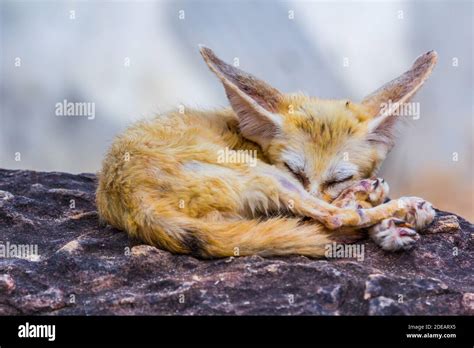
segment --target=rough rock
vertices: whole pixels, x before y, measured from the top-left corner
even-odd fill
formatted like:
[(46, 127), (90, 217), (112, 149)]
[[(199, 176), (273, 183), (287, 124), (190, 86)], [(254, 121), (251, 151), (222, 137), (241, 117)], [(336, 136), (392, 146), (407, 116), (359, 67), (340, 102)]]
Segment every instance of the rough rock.
[(128, 238), (125, 233), (99, 223), (94, 204), (95, 176), (91, 174), (42, 173), (30, 171), (0, 170), (0, 252), (9, 257), (0, 257), (0, 315), (28, 314), (61, 315), (160, 314), (165, 315), (250, 314), (385, 315), (427, 314), (446, 315), (474, 313), (474, 255), (472, 237), (474, 225), (456, 215), (439, 211), (438, 217), (410, 252), (385, 253), (367, 239), (361, 242), (364, 247), (363, 259), (312, 259), (300, 256), (281, 258), (246, 257), (211, 260), (200, 260), (189, 256), (175, 255)]

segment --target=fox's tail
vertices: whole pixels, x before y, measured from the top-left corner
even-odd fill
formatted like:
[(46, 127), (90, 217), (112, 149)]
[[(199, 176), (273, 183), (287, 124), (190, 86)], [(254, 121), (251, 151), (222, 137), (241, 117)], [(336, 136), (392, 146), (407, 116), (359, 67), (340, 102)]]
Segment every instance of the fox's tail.
[(328, 231), (321, 224), (296, 218), (275, 217), (264, 220), (253, 219), (248, 220), (225, 218), (221, 217), (210, 219), (193, 218), (185, 215), (177, 215), (176, 211), (157, 211), (149, 207), (133, 214), (133, 222), (124, 227), (131, 236), (141, 239), (148, 243), (176, 253), (191, 254), (198, 257), (207, 258), (253, 255), (271, 256), (296, 254), (314, 257), (324, 257), (327, 245), (335, 241), (351, 242), (361, 238), (361, 232), (353, 230), (339, 231)]

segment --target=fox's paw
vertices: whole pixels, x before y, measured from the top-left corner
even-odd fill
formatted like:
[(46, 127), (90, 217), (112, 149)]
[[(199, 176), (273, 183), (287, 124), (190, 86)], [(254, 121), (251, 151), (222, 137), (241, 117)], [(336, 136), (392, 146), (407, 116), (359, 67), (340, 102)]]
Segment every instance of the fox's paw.
[(374, 206), (381, 204), (385, 201), (388, 196), (389, 192), (389, 187), (387, 183), (384, 179), (380, 178), (374, 179), (367, 179), (363, 180), (359, 183), (366, 189), (367, 198), (365, 199)]
[(388, 251), (409, 250), (419, 238), (419, 235), (410, 227), (413, 227), (402, 220), (394, 218), (390, 218), (382, 221), (369, 229), (369, 233), (373, 241), (383, 249)]
[(355, 208), (367, 208), (369, 207), (363, 203), (369, 203), (370, 206), (375, 206), (384, 202), (388, 196), (389, 191), (389, 187), (385, 180), (380, 178), (374, 179), (364, 179), (343, 191), (333, 203), (335, 205), (346, 208), (350, 207)]
[(419, 231), (423, 229), (427, 226), (435, 219), (436, 213), (431, 203), (417, 197), (403, 197), (398, 200), (398, 203), (400, 208), (400, 213), (397, 213), (396, 216), (404, 220), (411, 225), (414, 226), (417, 231)]

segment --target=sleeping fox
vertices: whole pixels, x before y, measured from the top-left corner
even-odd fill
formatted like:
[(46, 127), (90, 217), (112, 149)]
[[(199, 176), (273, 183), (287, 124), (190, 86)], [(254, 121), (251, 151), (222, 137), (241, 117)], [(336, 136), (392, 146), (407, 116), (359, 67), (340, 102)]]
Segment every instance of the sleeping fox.
[(200, 45), (200, 51), (209, 68), (221, 81), (230, 104), (229, 108), (210, 111), (183, 109), (137, 123), (116, 138), (106, 156), (99, 177), (96, 199), (99, 214), (102, 220), (145, 242), (173, 252), (208, 258), (258, 254), (264, 256), (299, 254), (314, 257), (324, 257), (325, 246), (335, 241), (343, 243), (355, 241), (367, 234), (383, 249), (393, 251), (409, 248), (418, 238), (417, 232), (429, 224), (436, 216), (431, 204), (417, 197), (404, 197), (389, 201), (387, 182), (374, 177), (383, 160), (394, 145), (395, 130), (402, 117), (395, 117), (400, 106), (409, 101), (429, 76), (437, 60), (437, 55), (433, 50), (417, 58), (411, 69), (374, 92), (358, 103), (347, 100), (325, 100), (300, 94), (285, 94), (253, 76), (219, 59), (211, 49)]

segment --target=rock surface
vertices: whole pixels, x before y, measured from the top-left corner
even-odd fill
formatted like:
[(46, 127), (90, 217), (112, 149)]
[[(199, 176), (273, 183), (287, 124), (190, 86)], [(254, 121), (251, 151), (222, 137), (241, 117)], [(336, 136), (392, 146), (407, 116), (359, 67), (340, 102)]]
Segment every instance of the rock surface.
[(474, 226), (460, 217), (442, 211), (411, 252), (386, 253), (367, 240), (363, 241), (365, 259), (339, 259), (317, 260), (299, 256), (265, 259), (259, 256), (202, 261), (189, 256), (179, 256), (129, 239), (126, 234), (108, 226), (100, 226), (94, 204), (95, 175), (89, 174), (43, 173), (30, 171), (0, 170), (0, 256), (0, 296), (0, 315), (30, 314), (59, 315), (202, 314), (250, 314), (382, 315), (425, 314), (441, 315), (456, 314), (474, 315), (473, 233)]

